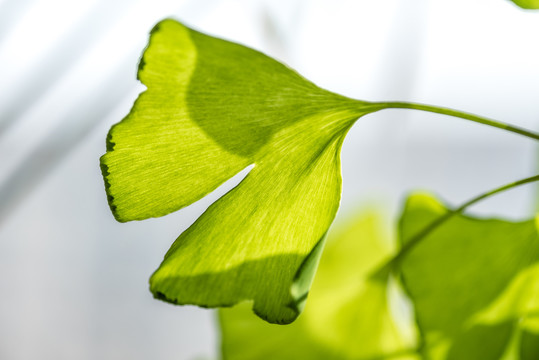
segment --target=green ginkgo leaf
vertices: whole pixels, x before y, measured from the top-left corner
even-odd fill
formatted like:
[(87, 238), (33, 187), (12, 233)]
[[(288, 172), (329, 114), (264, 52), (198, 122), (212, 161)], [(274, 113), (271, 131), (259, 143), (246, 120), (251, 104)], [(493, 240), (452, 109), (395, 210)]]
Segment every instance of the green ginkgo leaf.
[(330, 233), (309, 298), (309, 305), (295, 323), (285, 327), (266, 323), (255, 317), (246, 303), (230, 309), (220, 309), (220, 318), (223, 359), (232, 360), (271, 360), (275, 359), (284, 360), (307, 359), (311, 360), (380, 359), (410, 360), (418, 358), (414, 350), (413, 325), (403, 323), (399, 326), (393, 319), (388, 302), (388, 274), (375, 278), (369, 276), (374, 269), (390, 257), (393, 252), (388, 224), (375, 212), (365, 212), (338, 230)]
[[(519, 325), (526, 316), (539, 312), (539, 238), (536, 219), (520, 222), (513, 222), (494, 219), (482, 219), (457, 214), (423, 238), (401, 261), (401, 272), (405, 286), (415, 306), (417, 322), (424, 340), (426, 359), (499, 359), (513, 348), (518, 349), (519, 344), (512, 341), (520, 330)], [(400, 238), (404, 244), (423, 228), (450, 210), (432, 197), (424, 194), (415, 194), (408, 199), (400, 223)]]
[(110, 207), (117, 220), (122, 222), (162, 216), (195, 202), (244, 169), (250, 168), (248, 175), (236, 187), (210, 206), (202, 216), (174, 242), (160, 266), (150, 279), (150, 288), (156, 298), (177, 304), (194, 304), (205, 307), (230, 306), (244, 300), (254, 300), (253, 311), (270, 322), (288, 323), (294, 320), (303, 308), (324, 242), (324, 237), (335, 216), (341, 195), (340, 150), (347, 131), (360, 116), (387, 108), (408, 108), (454, 116), (502, 129), (534, 139), (539, 139), (539, 134), (486, 118), (436, 106), (397, 102), (371, 103), (347, 98), (319, 88), (289, 68), (261, 53), (243, 46), (202, 34), (173, 20), (163, 20), (152, 31), (149, 44), (140, 62), (138, 77), (147, 88), (139, 97), (128, 115), (111, 129), (107, 138), (107, 152), (100, 160)]
[(522, 8), (527, 9), (539, 9), (539, 0), (512, 0), (515, 4)]
[(284, 65), (252, 49), (199, 33), (173, 20), (164, 20), (154, 28), (140, 64), (138, 77), (148, 89), (139, 96), (128, 116), (110, 130), (107, 141), (107, 153), (100, 159), (110, 206), (117, 220), (126, 221), (162, 216), (197, 201), (249, 165), (255, 165), (242, 182), (216, 202), (187, 230), (176, 240), (149, 282), (155, 297), (177, 304), (194, 304), (205, 307), (230, 306), (244, 300), (254, 300), (254, 312), (273, 323), (289, 323), (297, 317), (304, 303), (326, 233), (336, 214), (341, 194), (340, 149), (346, 132), (360, 116), (373, 111), (366, 102), (350, 99), (319, 88)]

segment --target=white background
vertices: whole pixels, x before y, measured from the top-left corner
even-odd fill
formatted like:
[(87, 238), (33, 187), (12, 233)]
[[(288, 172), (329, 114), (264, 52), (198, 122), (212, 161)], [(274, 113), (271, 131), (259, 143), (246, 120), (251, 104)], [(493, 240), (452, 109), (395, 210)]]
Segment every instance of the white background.
[[(442, 105), (479, 114), (539, 131), (539, 12), (521, 10), (507, 0), (396, 0), (380, 1), (234, 0), (118, 1), (96, 0), (0, 0), (0, 359), (192, 359), (198, 356), (217, 358), (219, 341), (214, 312), (193, 307), (177, 307), (152, 299), (147, 280), (174, 239), (215, 199), (234, 184), (230, 183), (194, 205), (163, 218), (124, 224), (116, 223), (107, 206), (98, 160), (105, 150), (105, 137), (109, 127), (122, 119), (143, 87), (135, 79), (137, 62), (152, 26), (163, 17), (174, 17), (199, 30), (252, 46), (289, 64), (318, 85), (345, 95), (366, 100), (403, 100)], [(537, 146), (529, 139), (466, 121), (406, 110), (388, 110), (360, 119), (349, 134), (343, 149), (344, 191), (340, 215), (371, 203), (395, 217), (407, 192), (417, 189), (432, 190), (454, 206), (485, 190), (534, 174), (537, 168)], [(473, 212), (488, 216), (504, 216), (517, 219), (533, 216), (535, 206), (535, 187), (529, 186), (506, 193), (474, 207)]]

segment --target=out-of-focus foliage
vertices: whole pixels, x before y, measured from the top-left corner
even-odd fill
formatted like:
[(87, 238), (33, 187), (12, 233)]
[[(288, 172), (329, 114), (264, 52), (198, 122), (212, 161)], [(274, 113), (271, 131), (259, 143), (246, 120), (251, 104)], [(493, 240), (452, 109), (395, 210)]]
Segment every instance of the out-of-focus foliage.
[[(495, 219), (482, 219), (461, 215), (456, 215), (428, 235), (406, 255), (401, 265), (403, 281), (415, 307), (418, 326), (423, 338), (423, 349), (426, 359), (518, 359), (521, 352), (523, 359), (539, 359), (536, 342), (538, 332), (533, 317), (539, 314), (539, 241), (536, 219), (520, 222), (512, 222)], [(416, 194), (408, 199), (400, 223), (400, 239), (404, 243), (424, 227), (450, 210), (434, 198), (424, 194)]]
[(389, 229), (380, 216), (372, 212), (366, 212), (335, 232), (330, 233), (309, 298), (307, 308), (295, 323), (285, 326), (269, 324), (254, 316), (248, 303), (233, 308), (220, 310), (223, 358), (227, 360), (270, 359), (288, 360), (307, 359), (380, 359), (390, 355), (392, 359), (416, 359), (414, 351), (414, 328), (408, 324), (397, 325), (393, 318), (388, 301), (388, 275), (370, 278), (369, 274), (393, 254)]
[(515, 4), (522, 8), (527, 9), (539, 9), (539, 0), (512, 0)]
[[(405, 288), (415, 309), (420, 339), (416, 348), (412, 339), (414, 325), (403, 320), (395, 321), (388, 305), (388, 273), (377, 271), (375, 277), (369, 275), (395, 253), (391, 249), (387, 230), (380, 226), (380, 218), (371, 214), (361, 216), (347, 227), (330, 236), (304, 313), (294, 324), (283, 327), (265, 323), (254, 317), (247, 304), (220, 311), (223, 356), (224, 360), (261, 359), (351, 359), (500, 360), (530, 360), (539, 358), (539, 237), (536, 219), (514, 222), (497, 219), (483, 219), (457, 214), (423, 237), (397, 264)], [(451, 210), (429, 195), (419, 193), (408, 197), (400, 222), (399, 231), (402, 244)]]

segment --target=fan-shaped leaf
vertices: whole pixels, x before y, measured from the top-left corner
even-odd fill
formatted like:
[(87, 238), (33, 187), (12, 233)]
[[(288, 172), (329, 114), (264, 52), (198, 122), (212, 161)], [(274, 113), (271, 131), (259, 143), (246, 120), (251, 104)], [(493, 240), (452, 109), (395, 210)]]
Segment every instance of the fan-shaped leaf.
[(323, 246), (322, 240), (336, 213), (341, 193), (340, 150), (345, 134), (357, 118), (369, 112), (367, 103), (346, 98), (321, 89), (280, 63), (252, 49), (202, 34), (172, 20), (164, 20), (155, 27), (140, 64), (139, 79), (149, 88), (140, 95), (128, 116), (112, 128), (108, 136), (107, 151), (101, 162), (111, 209), (119, 221), (137, 220), (164, 215), (194, 202), (249, 165), (255, 166), (239, 185), (216, 202), (186, 231), (174, 243), (150, 281), (155, 297), (178, 304), (195, 304), (206, 307), (229, 306), (243, 300), (254, 299), (254, 311), (269, 322), (288, 323), (296, 318), (304, 302), (316, 263), (309, 260), (309, 266), (303, 266), (319, 243), (318, 254)]

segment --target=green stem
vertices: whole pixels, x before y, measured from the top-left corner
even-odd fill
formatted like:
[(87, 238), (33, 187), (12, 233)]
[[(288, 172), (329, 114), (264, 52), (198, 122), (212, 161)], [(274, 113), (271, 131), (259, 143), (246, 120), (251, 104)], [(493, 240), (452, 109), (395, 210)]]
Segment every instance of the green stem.
[(404, 102), (375, 102), (369, 104), (368, 107), (373, 110), (372, 112), (390, 108), (399, 109), (412, 109), (429, 112), (447, 115), (473, 121), (482, 124), (498, 128), (525, 136), (539, 141), (539, 134), (501, 122), (460, 111), (436, 106)]
[(522, 185), (537, 181), (539, 181), (539, 175), (533, 176), (513, 182), (502, 186), (484, 193), (469, 200), (454, 210), (450, 210), (446, 213), (433, 221), (409, 239), (401, 248), (397, 254), (386, 262), (373, 273), (372, 277), (380, 276), (387, 273), (391, 270), (395, 269), (406, 255), (424, 239), (429, 234), (454, 216), (462, 213), (470, 206), (482, 200), (499, 193)]

